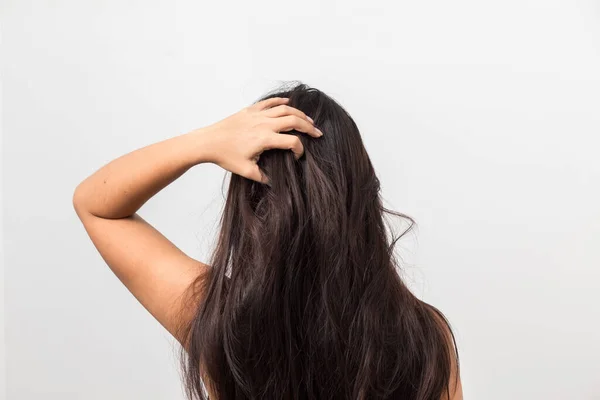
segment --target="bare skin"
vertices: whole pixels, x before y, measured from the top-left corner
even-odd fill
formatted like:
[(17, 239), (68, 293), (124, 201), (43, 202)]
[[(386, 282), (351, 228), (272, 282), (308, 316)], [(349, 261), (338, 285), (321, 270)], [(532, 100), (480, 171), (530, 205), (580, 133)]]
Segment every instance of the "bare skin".
[[(181, 343), (186, 341), (177, 333), (182, 319), (192, 319), (196, 306), (191, 307), (185, 296), (187, 290), (197, 277), (211, 267), (188, 256), (136, 213), (144, 203), (194, 166), (205, 163), (214, 163), (229, 171), (260, 182), (267, 183), (256, 163), (262, 152), (269, 149), (289, 149), (299, 158), (303, 153), (302, 142), (295, 136), (278, 133), (296, 130), (317, 138), (323, 135), (314, 125), (312, 119), (297, 109), (287, 106), (287, 98), (273, 98), (254, 104), (210, 126), (192, 131), (139, 149), (115, 159), (101, 168), (78, 185), (73, 196), (73, 205), (91, 240), (109, 267), (141, 304)], [(459, 381), (457, 387), (451, 386), (452, 400), (463, 399)], [(217, 396), (210, 392), (212, 400)]]

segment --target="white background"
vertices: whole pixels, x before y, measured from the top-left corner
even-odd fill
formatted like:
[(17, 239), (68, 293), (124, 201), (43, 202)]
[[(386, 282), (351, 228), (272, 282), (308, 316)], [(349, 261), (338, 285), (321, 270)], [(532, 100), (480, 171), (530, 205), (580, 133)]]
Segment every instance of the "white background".
[[(3, 269), (6, 372), (0, 381), (9, 399), (182, 399), (177, 366), (177, 349), (162, 327), (141, 307), (104, 265), (72, 211), (71, 198), (76, 185), (104, 163), (136, 148), (216, 121), (247, 105), (282, 80), (301, 80), (337, 98), (356, 119), (379, 175), (388, 205), (415, 218), (420, 226), (410, 243), (403, 244), (407, 275), (416, 293), (443, 310), (455, 328), (461, 356), (465, 398), (479, 400), (600, 400), (600, 146), (600, 2), (590, 0), (420, 1), (146, 1), (4, 0), (1, 7), (2, 53)], [(210, 164), (196, 167), (148, 203), (140, 212), (190, 255), (206, 260), (209, 252), (222, 199), (222, 171)]]

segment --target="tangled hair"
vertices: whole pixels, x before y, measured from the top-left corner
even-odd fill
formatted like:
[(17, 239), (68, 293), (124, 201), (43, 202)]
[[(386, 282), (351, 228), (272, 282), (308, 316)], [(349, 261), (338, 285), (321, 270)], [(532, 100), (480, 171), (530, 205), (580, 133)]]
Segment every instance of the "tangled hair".
[[(454, 339), (446, 320), (438, 310), (416, 298), (401, 280), (393, 250), (395, 242), (414, 225), (411, 218), (384, 208), (380, 194), (380, 184), (354, 121), (338, 103), (322, 92), (302, 84), (296, 84), (263, 97), (288, 97), (290, 105), (312, 117), (325, 136), (315, 139), (296, 131), (281, 133), (299, 136), (306, 151), (298, 161), (291, 151), (269, 150), (261, 155), (258, 164), (271, 183), (267, 185), (233, 174), (230, 181), (217, 244), (209, 271), (198, 279), (193, 288), (202, 287), (204, 295), (193, 320), (186, 328), (183, 365), (185, 385), (189, 399), (207, 399), (203, 383), (221, 400), (295, 399), (381, 399), (438, 400), (448, 392), (455, 354)], [(410, 227), (399, 236), (393, 234), (384, 217), (391, 214), (409, 221)]]

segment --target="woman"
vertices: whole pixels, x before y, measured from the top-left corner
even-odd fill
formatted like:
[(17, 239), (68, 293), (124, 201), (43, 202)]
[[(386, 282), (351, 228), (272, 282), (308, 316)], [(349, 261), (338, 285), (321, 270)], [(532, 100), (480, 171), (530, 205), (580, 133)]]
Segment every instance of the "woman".
[[(217, 123), (134, 151), (109, 163), (81, 183), (74, 192), (73, 204), (93, 243), (112, 270), (146, 309), (182, 344), (185, 381), (189, 398), (209, 399), (369, 399), (452, 400), (463, 399), (452, 332), (442, 314), (433, 307), (417, 299), (400, 279), (393, 253), (394, 238), (384, 222), (385, 213), (405, 217), (382, 207), (379, 183), (354, 121), (340, 105), (319, 90), (301, 84), (279, 91)], [(217, 245), (209, 266), (189, 257), (135, 213), (150, 198), (195, 165), (212, 162), (232, 172)]]

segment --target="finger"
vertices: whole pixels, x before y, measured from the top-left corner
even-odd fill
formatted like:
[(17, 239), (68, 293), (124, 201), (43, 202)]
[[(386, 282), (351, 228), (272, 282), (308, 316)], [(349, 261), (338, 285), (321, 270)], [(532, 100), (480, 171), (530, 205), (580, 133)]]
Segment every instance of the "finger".
[(262, 172), (259, 167), (256, 163), (250, 163), (247, 168), (246, 168), (242, 174), (242, 176), (246, 177), (247, 178), (261, 183), (268, 184), (269, 182), (268, 178)]
[(300, 158), (304, 154), (304, 149), (303, 145), (301, 141), (298, 137), (294, 135), (284, 134), (274, 134), (270, 135), (268, 141), (267, 139), (266, 149), (287, 149), (292, 150), (296, 157), (296, 159)]
[(297, 108), (286, 105), (279, 105), (264, 111), (264, 115), (274, 118), (279, 117), (290, 115), (294, 115), (307, 120), (312, 124), (315, 122), (303, 112)]
[(255, 109), (256, 110), (261, 111), (269, 108), (288, 103), (289, 102), (289, 98), (279, 97), (274, 97), (267, 99), (263, 100), (256, 103), (251, 107)]
[(323, 135), (323, 133), (311, 123), (306, 120), (295, 115), (289, 115), (273, 119), (273, 123), (272, 126), (276, 132), (283, 132), (288, 131), (295, 130), (306, 133), (314, 137), (319, 137)]

